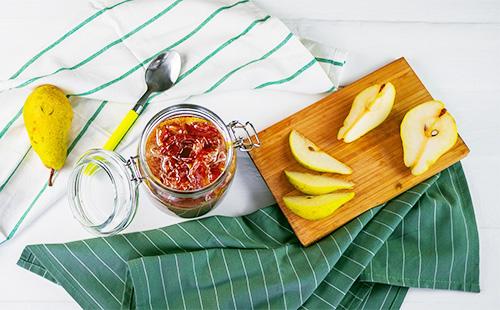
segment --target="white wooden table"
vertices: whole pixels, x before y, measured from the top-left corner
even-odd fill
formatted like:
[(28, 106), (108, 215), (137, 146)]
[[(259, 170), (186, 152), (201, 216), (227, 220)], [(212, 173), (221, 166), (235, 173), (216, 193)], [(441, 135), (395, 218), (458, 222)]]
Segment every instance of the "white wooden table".
[[(481, 294), (411, 289), (403, 305), (403, 309), (499, 309), (500, 275), (500, 209), (498, 203), (500, 184), (500, 80), (500, 0), (428, 0), (408, 1), (386, 0), (374, 1), (290, 0), (255, 1), (274, 15), (287, 20), (301, 20), (300, 33), (306, 37), (350, 51), (348, 67), (343, 79), (344, 85), (396, 58), (405, 56), (434, 96), (444, 101), (457, 119), (460, 133), (471, 149), (471, 155), (463, 162), (472, 194), (479, 228), (481, 247)], [(0, 309), (70, 309), (78, 307), (63, 289), (16, 266), (15, 262), (26, 244), (48, 241), (57, 242), (89, 237), (86, 233), (75, 224), (65, 203), (60, 201), (48, 208), (41, 218), (28, 221), (29, 228), (24, 230), (13, 240), (0, 248)], [(70, 10), (70, 6), (78, 6), (77, 2), (57, 0), (23, 0), (23, 10), (19, 10), (19, 0), (4, 0), (0, 5), (0, 34), (3, 42), (11, 41), (16, 50), (2, 47), (1, 56), (19, 52), (26, 59), (57, 34), (81, 19), (77, 10)], [(230, 215), (245, 214), (273, 200), (247, 158), (239, 162), (239, 172), (229, 195), (215, 213)], [(157, 215), (159, 211), (140, 209), (130, 231), (174, 223), (179, 219)], [(13, 35), (9, 27), (17, 18), (31, 19), (25, 26), (33, 28), (33, 36), (30, 41), (20, 40)], [(51, 15), (57, 21), (40, 31), (40, 13)], [(290, 103), (291, 110), (306, 104), (313, 98), (299, 96)], [(236, 111), (224, 111), (229, 116), (237, 115)], [(10, 72), (15, 68), (1, 68)], [(64, 17), (60, 12), (68, 12)]]

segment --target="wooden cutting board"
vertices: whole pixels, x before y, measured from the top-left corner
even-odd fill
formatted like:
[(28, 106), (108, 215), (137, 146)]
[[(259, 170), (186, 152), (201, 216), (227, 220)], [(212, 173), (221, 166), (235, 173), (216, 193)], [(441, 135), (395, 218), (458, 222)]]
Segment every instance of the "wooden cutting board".
[[(423, 175), (413, 176), (408, 168), (404, 166), (402, 145), (399, 132), (401, 122), (406, 112), (417, 105), (433, 99), (430, 94), (404, 58), (400, 58), (344, 88), (330, 95), (264, 130), (258, 134), (262, 143), (261, 147), (252, 151), (250, 155), (302, 244), (307, 246), (327, 235), (362, 213), (391, 199), (464, 158), (470, 151), (460, 137), (454, 147), (444, 155)], [(288, 138), (291, 129), (295, 129), (311, 140), (323, 150), (345, 163), (353, 169), (353, 175), (341, 177), (355, 183), (355, 198), (340, 208), (330, 217), (316, 221), (309, 221), (294, 214), (284, 205), (282, 197), (286, 195), (301, 195), (288, 182), (283, 171), (288, 170), (305, 172), (309, 171), (294, 161), (289, 147)], [(379, 126), (361, 138), (349, 144), (337, 140), (336, 135), (350, 109), (354, 98), (359, 92), (373, 84), (390, 82), (394, 84), (397, 92), (394, 107), (388, 118)]]

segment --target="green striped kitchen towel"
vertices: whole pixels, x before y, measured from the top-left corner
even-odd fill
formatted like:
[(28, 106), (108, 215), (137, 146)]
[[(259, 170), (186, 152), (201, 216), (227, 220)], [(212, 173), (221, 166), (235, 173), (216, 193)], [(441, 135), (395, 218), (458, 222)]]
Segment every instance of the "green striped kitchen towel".
[(461, 165), (458, 163), (387, 203), (365, 213), (312, 246), (305, 248), (300, 245), (283, 215), (276, 206), (267, 207), (247, 216), (233, 217), (215, 216), (148, 231), (60, 244), (27, 246), (19, 260), (19, 265), (60, 285), (85, 309), (236, 309), (336, 309), (397, 309), (402, 303), (409, 286), (479, 292), (479, 255), (477, 230), (471, 200)]
[[(247, 216), (234, 218), (218, 216), (149, 231), (57, 245), (38, 245), (26, 247), (19, 261), (20, 265), (64, 287), (82, 307), (90, 309), (141, 308), (302, 308), (309, 309), (334, 308), (398, 308), (409, 286), (478, 291), (478, 239), (471, 202), (461, 167), (456, 165), (385, 205), (369, 211), (313, 246), (306, 248), (301, 247), (277, 207), (267, 207)], [(179, 83), (167, 93), (155, 96), (148, 108), (120, 146), (120, 153), (134, 154), (141, 128), (158, 111), (191, 95), (198, 103), (209, 96), (228, 91), (258, 89), (296, 92), (313, 95), (336, 89), (345, 59), (343, 53), (316, 51), (305, 41), (313, 56), (280, 21), (267, 15), (247, 0), (89, 0), (78, 14), (67, 14), (67, 18), (82, 17), (43, 46), (34, 46), (33, 56), (23, 60), (22, 53), (11, 55), (0, 67), (0, 99), (3, 103), (0, 118), (0, 147), (3, 151), (0, 172), (0, 243), (12, 238), (25, 218), (44, 212), (46, 206), (64, 203), (66, 179), (70, 169), (63, 169), (57, 177), (55, 187), (47, 191), (46, 170), (33, 153), (23, 128), (21, 110), (24, 99), (34, 87), (46, 83), (58, 85), (68, 93), (75, 112), (67, 167), (71, 167), (78, 156), (88, 149), (102, 145), (130, 106), (144, 91), (144, 66), (161, 51), (175, 49), (183, 55), (184, 66)], [(258, 128), (264, 128), (291, 112), (287, 106), (263, 98), (248, 105), (238, 104), (241, 96), (223, 100), (218, 105), (238, 105), (238, 115), (248, 117)], [(8, 30), (20, 38), (30, 38), (52, 20), (42, 20), (39, 29), (23, 27), (20, 19), (20, 25)], [(141, 198), (141, 208), (152, 207), (147, 199)]]
[[(19, 25), (8, 30), (27, 41), (36, 36), (53, 37), (41, 46), (33, 45), (32, 57), (24, 59), (25, 53), (12, 53), (0, 61), (0, 99), (2, 106), (0, 117), (0, 147), (2, 154), (0, 165), (0, 244), (14, 237), (25, 219), (41, 218), (47, 207), (59, 203), (60, 209), (64, 208), (67, 179), (77, 158), (88, 149), (102, 146), (127, 111), (145, 90), (144, 76), (145, 66), (161, 52), (173, 49), (182, 54), (183, 68), (177, 84), (167, 92), (153, 95), (147, 103), (151, 103), (120, 145), (118, 151), (125, 155), (135, 155), (137, 139), (148, 120), (161, 109), (190, 97), (191, 103), (206, 105), (205, 100), (232, 91), (241, 91), (238, 95), (219, 100), (211, 109), (218, 113), (239, 112), (225, 117), (252, 121), (257, 129), (262, 129), (295, 111), (285, 104), (277, 104), (269, 98), (262, 98), (246, 104), (242, 103), (249, 93), (279, 91), (312, 95), (311, 102), (317, 99), (316, 95), (335, 89), (345, 56), (337, 52), (317, 54), (320, 60), (311, 54), (280, 20), (271, 17), (247, 0), (91, 0), (74, 3), (80, 10), (65, 15), (64, 21), (76, 18), (74, 24), (56, 34), (47, 35), (46, 26), (53, 31), (51, 15), (39, 14), (40, 27), (25, 27), (22, 19), (13, 18)], [(31, 148), (23, 125), (22, 108), (25, 99), (35, 86), (47, 83), (57, 85), (68, 94), (74, 111), (68, 158), (65, 166), (56, 177), (55, 186), (47, 190), (47, 171)], [(153, 207), (149, 199), (141, 197), (141, 208)]]

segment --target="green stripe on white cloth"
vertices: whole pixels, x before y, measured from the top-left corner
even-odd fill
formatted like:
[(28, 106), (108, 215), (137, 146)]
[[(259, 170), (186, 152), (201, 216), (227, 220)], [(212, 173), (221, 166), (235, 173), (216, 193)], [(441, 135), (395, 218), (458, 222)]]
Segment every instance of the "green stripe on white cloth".
[[(333, 91), (337, 89), (341, 80), (343, 68), (346, 63), (347, 56), (347, 52), (343, 50), (329, 46), (319, 45), (315, 42), (307, 39), (301, 39), (301, 41), (308, 50), (310, 50), (323, 69), (331, 78), (333, 82), (333, 87), (328, 91)], [(300, 34), (300, 30), (295, 30), (298, 31)]]
[(107, 11), (119, 6), (125, 3), (132, 1), (133, 0), (124, 0), (112, 5), (104, 8), (96, 12), (74, 27), (52, 43), (38, 53), (29, 60), (15, 73), (9, 79), (15, 79), (32, 64), (44, 54), (59, 44), (67, 38), (72, 35), (87, 24), (91, 22), (98, 17)]
[(329, 64), (336, 66), (342, 67), (345, 63), (346, 62), (341, 62), (331, 59), (324, 58), (320, 57), (316, 57), (316, 60), (319, 62), (321, 62)]
[[(277, 207), (266, 208), (248, 216), (236, 218), (214, 217), (150, 231), (60, 245), (29, 246), (19, 261), (20, 265), (62, 286), (85, 308), (210, 308), (244, 307), (261, 308), (398, 308), (409, 286), (478, 291), (478, 241), (472, 206), (461, 168), (457, 165), (384, 206), (370, 211), (310, 248), (301, 248)], [(0, 118), (0, 146), (5, 152), (0, 171), (0, 210), (4, 212), (0, 220), (0, 230), (8, 241), (19, 230), (24, 219), (42, 214), (48, 201), (62, 201), (70, 166), (83, 151), (101, 145), (127, 109), (144, 91), (143, 77), (145, 64), (162, 51), (174, 48), (183, 55), (182, 81), (166, 93), (158, 94), (123, 142), (120, 150), (133, 154), (142, 126), (160, 109), (188, 97), (203, 102), (203, 94), (260, 88), (309, 94), (316, 94), (337, 88), (345, 59), (345, 52), (303, 41), (307, 49), (278, 20), (271, 18), (247, 1), (153, 0), (147, 2), (117, 1), (95, 12), (83, 22), (72, 28), (22, 66), (11, 80), (0, 81), (0, 99), (9, 106)], [(71, 98), (75, 113), (70, 151), (66, 168), (58, 173), (56, 185), (47, 192), (46, 170), (31, 151), (19, 116), (24, 98), (29, 91), (28, 84), (31, 88), (44, 83), (56, 84), (77, 97)], [(251, 109), (240, 108), (261, 129), (270, 124), (261, 121), (263, 111), (268, 109), (270, 102), (253, 102)], [(141, 198), (141, 208), (152, 208), (148, 198)], [(285, 105), (273, 105), (274, 112), (279, 115)], [(8, 90), (24, 83), (26, 87)], [(24, 186), (28, 178), (31, 186)]]
[[(37, 195), (36, 195), (14, 226), (9, 232), (5, 239), (0, 241), (0, 245), (9, 240), (13, 238), (22, 223), (33, 207), (37, 202), (41, 195), (44, 193), (48, 186), (47, 181), (41, 188)], [(108, 102), (104, 100), (98, 107), (94, 113), (93, 113), (79, 132), (68, 148), (68, 157), (72, 151), (87, 131), (91, 124), (97, 117)], [(0, 188), (0, 193), (18, 168), (16, 166), (16, 170), (12, 173), (4, 184)], [(57, 177), (58, 172), (56, 172), (54, 177)], [(22, 160), (25, 158), (23, 156)]]
[(267, 87), (272, 85), (281, 84), (288, 82), (294, 79), (306, 70), (316, 63), (316, 59), (313, 59), (291, 75), (285, 78), (276, 81), (272, 81), (261, 84), (255, 87), (255, 89), (259, 89)]
[(121, 75), (107, 82), (92, 89), (83, 92), (75, 93), (70, 94), (69, 96), (87, 96), (106, 88), (122, 80), (138, 70), (146, 66), (156, 57), (160, 54), (164, 52), (169, 50), (174, 49), (184, 42), (189, 39), (197, 33), (207, 25), (210, 21), (223, 12), (243, 3), (248, 3), (249, 0), (243, 0), (237, 2), (230, 5), (220, 7), (212, 13), (205, 19), (199, 24), (190, 32), (186, 35), (172, 44), (164, 48), (150, 56)]
[(161, 11), (157, 14), (146, 21), (131, 31), (119, 38), (111, 42), (88, 57), (76, 64), (70, 67), (63, 67), (58, 69), (51, 73), (31, 78), (24, 82), (14, 87), (15, 88), (21, 88), (26, 86), (42, 78), (50, 76), (66, 70), (74, 70), (79, 68), (83, 66), (87, 63), (91, 61), (117, 44), (122, 43), (127, 39), (135, 34), (164, 15), (171, 10), (183, 0), (178, 0), (166, 6), (166, 8)]
[(208, 89), (203, 93), (208, 93), (214, 90), (215, 89), (230, 77), (237, 72), (242, 69), (257, 62), (261, 61), (267, 58), (286, 44), (290, 39), (293, 36), (290, 32), (279, 44), (259, 58), (248, 62), (232, 70), (226, 74), (224, 76)]
[[(12, 117), (7, 114), (0, 118), (0, 147), (6, 149), (0, 171), (0, 207), (8, 212), (0, 220), (0, 232), (6, 236), (1, 242), (12, 237), (30, 211), (49, 197), (62, 197), (65, 188), (57, 186), (64, 183), (70, 169), (64, 169), (58, 176), (59, 181), (49, 194), (45, 191), (45, 169), (30, 149), (29, 142), (23, 131), (21, 114), (23, 101), (30, 88), (48, 82), (62, 87), (66, 92), (81, 96), (85, 95), (87, 101), (134, 102), (143, 90), (143, 67), (161, 51), (174, 48), (183, 54), (184, 65), (180, 83), (157, 101), (201, 94), (216, 84), (217, 91), (252, 89), (257, 85), (267, 81), (265, 76), (254, 74), (264, 70), (272, 76), (286, 76), (288, 69), (312, 57), (298, 41), (278, 20), (271, 18), (247, 1), (222, 0), (211, 2), (192, 0), (158, 1), (138, 4), (131, 2), (125, 6), (118, 2), (96, 12), (89, 18), (71, 29), (24, 65), (13, 79), (0, 82), (3, 91), (0, 95), (9, 106), (8, 111), (17, 110)], [(98, 148), (106, 139), (102, 129), (110, 132), (120, 120), (120, 114), (105, 108), (96, 124), (92, 123), (90, 133), (81, 139), (83, 144)], [(315, 66), (310, 74), (319, 78), (320, 83), (310, 83), (306, 76), (299, 82), (299, 87), (282, 85), (280, 89), (311, 93), (317, 93), (331, 86), (330, 81), (319, 66)], [(126, 29), (119, 35), (105, 40), (110, 20)], [(32, 186), (20, 193), (17, 188), (31, 171)], [(81, 149), (75, 154), (69, 154), (67, 167), (82, 153)], [(77, 115), (87, 109), (78, 103), (74, 108)], [(136, 138), (139, 133), (132, 130), (127, 138)], [(75, 44), (79, 49), (77, 53), (70, 53)], [(8, 90), (16, 85), (25, 85), (20, 89)], [(105, 14), (100, 18), (95, 18), (108, 10), (113, 14)], [(102, 39), (94, 40), (96, 30)], [(149, 118), (152, 114), (147, 110), (144, 118)], [(71, 102), (78, 102), (77, 97), (71, 96)], [(138, 16), (137, 9), (144, 13)], [(254, 48), (246, 48), (250, 43)]]
[[(155, 309), (161, 308), (180, 309), (216, 309), (239, 308), (272, 309), (398, 309), (409, 287), (417, 287), (479, 291), (479, 255), (477, 231), (471, 202), (461, 164), (456, 164), (382, 206), (368, 211), (312, 246), (303, 249), (292, 232), (285, 218), (276, 206), (267, 207), (249, 215), (236, 218), (216, 216), (149, 231), (61, 244), (27, 246), (19, 260), (19, 265), (60, 285), (84, 308), (116, 309), (120, 308)], [(435, 228), (453, 233), (454, 239), (440, 234), (439, 253), (434, 251), (434, 239), (421, 236), (432, 236)], [(401, 246), (402, 235), (405, 239), (404, 253)], [(407, 259), (402, 261), (403, 253)]]
[[(46, 53), (55, 47), (69, 37), (75, 33), (81, 28), (95, 19), (107, 11), (133, 0), (124, 0), (115, 4), (104, 8), (98, 11), (93, 14), (64, 34), (45, 48), (39, 52), (25, 63), (20, 69), (9, 78), (11, 80), (16, 78), (38, 59)], [(20, 116), (22, 112), (22, 109), (20, 109), (3, 128), (0, 132), (0, 139), (2, 138), (10, 127)], [(20, 85), (15, 88), (23, 87), (25, 85)], [(39, 77), (35, 79), (42, 78)]]

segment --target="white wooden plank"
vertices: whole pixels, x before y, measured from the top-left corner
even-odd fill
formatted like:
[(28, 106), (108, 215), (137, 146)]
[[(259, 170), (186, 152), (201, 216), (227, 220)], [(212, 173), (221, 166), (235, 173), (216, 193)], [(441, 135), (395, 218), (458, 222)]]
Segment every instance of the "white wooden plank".
[(22, 301), (20, 302), (0, 302), (0, 309), (19, 310), (31, 309), (44, 310), (73, 310), (82, 309), (75, 303), (70, 301), (64, 302), (57, 302), (49, 301), (51, 302), (29, 301)]
[[(311, 38), (349, 50), (351, 55), (346, 75), (347, 83), (399, 56), (406, 56), (433, 95), (444, 100), (456, 116), (462, 134), (472, 150), (470, 157), (463, 161), (473, 197), (480, 231), (481, 249), (482, 293), (478, 295), (444, 291), (410, 290), (404, 305), (404, 309), (443, 309), (472, 308), (491, 309), (500, 308), (498, 296), (500, 274), (497, 259), (500, 254), (498, 241), (500, 212), (498, 207), (498, 176), (500, 172), (500, 123), (496, 119), (500, 112), (500, 84), (497, 76), (500, 65), (500, 0), (434, 0), (407, 1), (385, 0), (376, 1), (288, 0), (254, 0), (276, 16), (300, 20), (304, 23), (300, 30)], [(38, 308), (57, 309), (76, 307), (69, 296), (59, 287), (14, 266), (25, 244), (56, 239), (50, 227), (51, 223), (59, 222), (67, 240), (87, 237), (71, 218), (69, 211), (64, 203), (58, 203), (49, 208), (41, 221), (36, 221), (15, 239), (1, 248), (0, 269), (0, 309)], [(20, 62), (39, 50), (64, 28), (68, 28), (89, 15), (92, 1), (28, 0), (3, 0), (0, 11), (0, 35), (6, 44), (2, 55), (13, 57)], [(255, 185), (250, 192), (245, 187), (249, 181), (258, 178), (246, 164), (238, 168), (237, 180), (217, 213), (232, 214), (251, 212), (251, 192), (266, 195), (265, 188)], [(156, 210), (140, 210), (134, 222), (134, 229), (150, 228)], [(19, 65), (15, 62), (3, 62), (0, 75), (12, 73)], [(297, 98), (297, 102), (287, 102), (293, 110), (307, 104), (307, 98)], [(227, 115), (226, 119), (246, 115), (240, 111), (224, 110), (219, 113)], [(19, 19), (25, 22), (21, 31), (12, 31)], [(26, 34), (26, 39), (19, 39), (18, 33)], [(154, 225), (161, 225), (159, 219)]]
[(500, 19), (500, 6), (497, 0), (422, 0), (401, 1), (397, 0), (370, 1), (356, 0), (352, 1), (328, 0), (315, 0), (311, 1), (297, 0), (254, 0), (257, 4), (271, 13), (282, 18), (302, 18), (335, 21), (381, 21), (390, 23), (397, 22), (408, 22), (455, 23), (498, 23)]
[(406, 57), (409, 62), (432, 92), (433, 87), (451, 90), (473, 89), (478, 90), (500, 90), (497, 71), (490, 68), (500, 68), (500, 24), (482, 25), (454, 24), (432, 24), (412, 23), (392, 24), (373, 22), (334, 22), (301, 20), (299, 26), (291, 28), (303, 37), (348, 50), (349, 54), (346, 72), (343, 77), (344, 83), (349, 83), (390, 61), (402, 56)]

